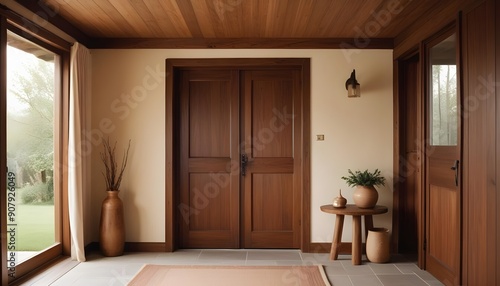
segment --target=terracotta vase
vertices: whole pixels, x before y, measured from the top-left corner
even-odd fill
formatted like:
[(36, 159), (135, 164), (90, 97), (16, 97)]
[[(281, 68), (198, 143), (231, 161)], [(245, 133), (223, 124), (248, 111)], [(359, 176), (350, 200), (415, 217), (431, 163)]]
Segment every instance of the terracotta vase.
[(356, 206), (360, 208), (374, 208), (378, 200), (378, 193), (374, 186), (357, 186), (353, 194), (353, 199)]
[(101, 251), (104, 256), (119, 256), (123, 254), (125, 241), (125, 228), (124, 217), (123, 204), (118, 195), (120, 191), (107, 191), (107, 196), (102, 203), (100, 223), (100, 247)]
[(388, 229), (384, 228), (373, 228), (368, 231), (368, 235), (366, 241), (366, 255), (369, 261), (376, 263), (384, 263), (390, 261), (390, 240), (389, 233)]

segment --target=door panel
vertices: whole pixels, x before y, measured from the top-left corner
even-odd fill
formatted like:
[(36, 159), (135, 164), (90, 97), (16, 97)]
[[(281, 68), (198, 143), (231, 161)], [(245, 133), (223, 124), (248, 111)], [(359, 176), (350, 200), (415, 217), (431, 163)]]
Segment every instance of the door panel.
[(180, 227), (181, 233), (180, 246), (184, 248), (232, 248), (239, 247), (239, 172), (230, 166), (232, 161), (238, 162), (239, 154), (239, 105), (238, 90), (238, 74), (233, 71), (223, 71), (203, 70), (201, 71), (182, 71), (180, 76), (181, 86), (181, 125), (180, 164), (181, 168), (180, 187)]
[(430, 231), (429, 236), (429, 255), (436, 261), (444, 265), (452, 266), (449, 270), (453, 270), (457, 269), (456, 261), (459, 253), (455, 251), (456, 245), (446, 240), (440, 239), (451, 234), (456, 235), (459, 229), (455, 220), (450, 220), (450, 218), (456, 217), (458, 212), (456, 208), (458, 200), (457, 193), (451, 189), (438, 186), (431, 186), (429, 202), (430, 213), (439, 213), (442, 215), (431, 218), (429, 227)]
[(244, 143), (242, 150), (248, 156), (249, 160), (245, 174), (242, 178), (242, 191), (244, 195), (243, 212), (244, 224), (244, 238), (243, 247), (248, 248), (299, 248), (300, 212), (300, 171), (297, 166), (300, 162), (300, 138), (301, 134), (300, 125), (295, 123), (300, 121), (300, 112), (298, 100), (298, 72), (291, 70), (281, 70), (279, 71), (247, 71), (243, 73), (242, 90), (242, 101), (244, 105), (242, 139)]
[[(194, 69), (180, 71), (180, 168), (179, 222), (180, 230), (179, 247), (187, 248), (300, 248), (301, 167), (301, 126), (300, 101), (300, 74), (297, 70), (285, 69), (243, 71), (229, 68), (220, 70)], [(248, 158), (247, 166), (240, 166), (240, 159), (243, 154)]]
[(500, 51), (498, 43), (500, 39), (500, 6), (498, 1), (482, 1), (473, 9), (464, 13), (463, 21), (464, 97), (464, 163), (464, 183), (463, 205), (464, 211), (463, 278), (462, 285), (500, 285), (500, 194), (499, 190), (500, 174), (499, 164), (500, 160), (500, 96)]
[[(280, 118), (278, 114), (284, 110), (292, 112), (293, 106), (293, 99), (292, 94), (293, 85), (290, 77), (285, 75), (282, 79), (274, 73), (270, 74), (262, 72), (258, 75), (262, 77), (260, 80), (253, 78), (251, 82), (251, 118), (250, 118), (252, 126), (250, 132), (252, 140), (252, 158), (289, 158), (293, 157), (293, 140), (292, 136), (293, 132), (293, 126), (289, 120), (283, 124), (279, 124)], [(254, 77), (256, 72), (251, 73)]]
[[(202, 208), (199, 209), (198, 215), (191, 217), (190, 222), (190, 231), (198, 232), (205, 231), (216, 231), (221, 230), (226, 231), (230, 230), (230, 222), (227, 218), (230, 216), (229, 209), (224, 207), (229, 205), (231, 196), (229, 186), (222, 186), (217, 189), (213, 188), (205, 194), (210, 201), (210, 207)], [(209, 173), (191, 173), (189, 182), (191, 187), (190, 192), (190, 205), (203, 204), (204, 198), (197, 195), (199, 191), (205, 189), (203, 188), (217, 183), (212, 178)]]
[(252, 179), (251, 206), (251, 229), (246, 233), (249, 241), (253, 242), (246, 247), (262, 248), (269, 247), (269, 244), (282, 245), (289, 245), (293, 240), (293, 197), (289, 195), (293, 190), (293, 174), (253, 174)]
[(447, 285), (458, 285), (460, 281), (461, 217), (460, 197), (461, 187), (461, 168), (459, 164), (461, 157), (461, 144), (460, 140), (461, 124), (459, 115), (460, 105), (458, 83), (456, 42), (455, 35), (449, 32), (429, 44), (427, 50), (427, 119), (428, 124), (427, 133), (429, 139), (425, 148), (427, 160), (426, 168), (427, 172), (426, 203), (426, 244), (426, 269), (440, 280)]
[(232, 95), (229, 88), (231, 83), (228, 79), (216, 79), (212, 78), (203, 80), (193, 81), (189, 83), (189, 133), (190, 139), (195, 139), (188, 142), (190, 143), (189, 152), (190, 158), (209, 158), (230, 157), (231, 145), (230, 135), (231, 129), (231, 123), (230, 119), (231, 113), (225, 111), (230, 110), (230, 104)]

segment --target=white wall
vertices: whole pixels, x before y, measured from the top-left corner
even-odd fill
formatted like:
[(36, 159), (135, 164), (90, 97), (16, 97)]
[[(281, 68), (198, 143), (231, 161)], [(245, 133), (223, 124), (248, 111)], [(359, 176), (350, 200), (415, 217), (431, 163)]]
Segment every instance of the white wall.
[[(101, 172), (102, 164), (99, 158), (100, 138), (109, 136), (112, 142), (118, 140), (118, 150), (124, 150), (128, 139), (132, 139), (131, 151), (120, 194), (124, 202), (126, 225), (126, 240), (130, 242), (165, 242), (165, 59), (170, 58), (219, 58), (288, 57), (311, 58), (311, 169), (312, 211), (311, 234), (312, 242), (331, 242), (335, 216), (323, 213), (319, 209), (320, 205), (329, 204), (342, 187), (344, 197), (352, 204), (352, 189), (347, 187), (340, 177), (347, 174), (347, 169), (381, 169), (391, 185), (393, 161), (393, 117), (392, 50), (202, 50), (166, 50), (92, 50), (93, 67), (92, 90), (92, 133), (87, 137), (95, 146), (92, 156), (92, 199), (93, 233), (94, 241), (98, 241), (98, 228), (101, 203), (105, 196), (105, 187)], [(360, 98), (347, 98), (344, 83), (355, 67), (362, 94)], [(392, 208), (392, 187), (379, 188), (379, 203)], [(374, 217), (374, 225), (391, 228), (392, 210), (387, 214)], [(343, 239), (351, 240), (351, 221), (348, 217), (345, 221)], [(316, 141), (316, 134), (325, 134), (325, 141)]]

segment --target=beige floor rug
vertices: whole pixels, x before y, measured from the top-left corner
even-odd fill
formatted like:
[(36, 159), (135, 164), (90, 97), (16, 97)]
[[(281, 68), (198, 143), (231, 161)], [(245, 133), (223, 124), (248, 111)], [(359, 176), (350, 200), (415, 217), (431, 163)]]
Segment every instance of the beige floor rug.
[(160, 265), (146, 264), (142, 268), (131, 281), (128, 285), (176, 285), (189, 286), (210, 285), (267, 286), (291, 285), (312, 286), (328, 286), (330, 285), (321, 265), (309, 266), (204, 266), (200, 265), (194, 266), (184, 266)]

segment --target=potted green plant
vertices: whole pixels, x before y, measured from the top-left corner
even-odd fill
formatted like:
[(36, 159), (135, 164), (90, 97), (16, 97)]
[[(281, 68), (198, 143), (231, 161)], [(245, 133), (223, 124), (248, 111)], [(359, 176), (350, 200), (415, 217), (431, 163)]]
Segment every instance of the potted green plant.
[(103, 140), (104, 150), (100, 154), (105, 170), (103, 174), (106, 184), (107, 196), (102, 203), (101, 212), (99, 234), (100, 249), (104, 256), (118, 256), (123, 254), (125, 241), (125, 229), (123, 204), (118, 195), (120, 191), (120, 186), (124, 171), (127, 165), (130, 146), (130, 141), (129, 139), (128, 147), (124, 153), (122, 161), (119, 169), (115, 152), (116, 148), (116, 142), (112, 147), (108, 140)]
[(361, 208), (374, 208), (378, 200), (378, 193), (374, 186), (383, 186), (385, 183), (385, 178), (381, 175), (381, 171), (375, 168), (375, 171), (371, 172), (367, 170), (363, 171), (358, 170), (353, 172), (349, 168), (348, 171), (349, 175), (341, 177), (342, 179), (346, 181), (347, 185), (351, 187), (356, 187), (356, 190), (354, 191), (353, 198), (355, 205)]

